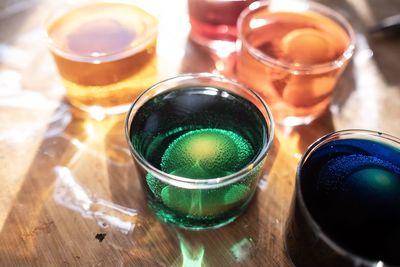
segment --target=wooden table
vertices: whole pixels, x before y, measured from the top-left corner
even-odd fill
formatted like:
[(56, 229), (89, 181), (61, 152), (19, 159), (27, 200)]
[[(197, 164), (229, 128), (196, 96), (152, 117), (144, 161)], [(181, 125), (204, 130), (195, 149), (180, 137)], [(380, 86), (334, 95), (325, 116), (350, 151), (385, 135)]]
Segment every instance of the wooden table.
[[(63, 90), (40, 30), (41, 21), (51, 11), (54, 4), (50, 1), (28, 0), (20, 1), (6, 0), (8, 9), (2, 4), (0, 14), (0, 134), (0, 266), (288, 266), (290, 262), (284, 253), (283, 231), (293, 191), (296, 165), (302, 152), (317, 138), (331, 131), (348, 128), (362, 128), (379, 130), (400, 137), (400, 36), (369, 36), (365, 29), (383, 18), (400, 12), (400, 3), (396, 0), (388, 1), (373, 0), (322, 1), (337, 10), (350, 20), (357, 32), (357, 50), (352, 62), (337, 86), (331, 111), (309, 125), (288, 129), (278, 128), (275, 141), (255, 198), (246, 213), (233, 223), (219, 230), (197, 232), (183, 231), (157, 221), (146, 207), (123, 134), (123, 116), (112, 117), (99, 121), (74, 114), (63, 100)], [(160, 79), (182, 72), (213, 70), (214, 62), (206, 51), (187, 40), (189, 28), (185, 1), (141, 1), (158, 12), (160, 20), (159, 51)]]

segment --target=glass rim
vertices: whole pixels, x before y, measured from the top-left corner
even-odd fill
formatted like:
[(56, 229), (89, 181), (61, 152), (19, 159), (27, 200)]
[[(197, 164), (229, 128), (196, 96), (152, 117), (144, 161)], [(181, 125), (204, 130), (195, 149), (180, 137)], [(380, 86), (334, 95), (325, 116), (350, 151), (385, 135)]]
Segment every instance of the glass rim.
[(379, 260), (372, 260), (353, 253), (344, 248), (326, 234), (322, 229), (319, 224), (314, 218), (304, 200), (300, 182), (300, 173), (302, 167), (312, 153), (320, 146), (327, 143), (333, 138), (343, 136), (356, 135), (368, 137), (377, 137), (375, 138), (383, 139), (400, 144), (400, 139), (394, 136), (384, 133), (378, 131), (362, 129), (346, 129), (344, 130), (334, 131), (319, 138), (310, 145), (306, 150), (300, 160), (296, 172), (295, 193), (294, 197), (299, 204), (300, 209), (307, 223), (310, 227), (313, 233), (323, 240), (327, 245), (339, 254), (361, 264), (366, 264), (370, 266), (379, 266), (376, 264), (383, 263), (385, 267), (392, 266)]
[[(89, 63), (93, 63), (99, 60), (104, 63), (119, 60), (125, 58), (141, 51), (155, 38), (157, 38), (158, 28), (159, 23), (156, 17), (140, 6), (128, 0), (97, 0), (95, 1), (85, 2), (78, 4), (67, 5), (63, 8), (61, 7), (55, 8), (55, 13), (49, 14), (42, 23), (42, 28), (50, 50), (54, 53), (64, 58)], [(129, 45), (121, 50), (108, 53), (103, 53), (96, 55), (91, 55), (95, 52), (86, 55), (78, 55), (68, 51), (57, 43), (49, 34), (49, 27), (60, 18), (72, 11), (76, 9), (88, 7), (98, 4), (98, 3), (115, 4), (123, 4), (132, 6), (145, 13), (149, 17), (146, 19), (140, 18), (141, 21), (152, 21), (152, 23), (146, 23), (146, 29), (145, 34), (135, 41), (135, 45), (133, 46)]]
[[(274, 137), (274, 130), (275, 126), (270, 109), (260, 96), (247, 86), (234, 80), (232, 80), (222, 76), (208, 73), (185, 73), (161, 81), (148, 88), (135, 99), (128, 111), (125, 121), (125, 137), (132, 155), (143, 168), (158, 179), (166, 183), (179, 187), (190, 189), (208, 189), (221, 187), (236, 182), (244, 177), (257, 166), (266, 156), (271, 147)], [(234, 173), (226, 176), (216, 178), (204, 179), (193, 179), (170, 174), (167, 173), (160, 170), (151, 164), (138, 153), (134, 147), (130, 139), (131, 123), (133, 119), (132, 113), (134, 110), (138, 101), (142, 99), (147, 93), (156, 89), (166, 83), (174, 81), (198, 79), (201, 79), (206, 78), (223, 82), (228, 83), (234, 86), (241, 87), (251, 94), (262, 106), (265, 110), (267, 116), (264, 118), (267, 125), (268, 138), (262, 137), (265, 139), (261, 149), (253, 160), (246, 165), (245, 167)]]
[(356, 40), (354, 31), (349, 22), (340, 14), (333, 9), (322, 4), (311, 1), (303, 2), (297, 2), (296, 5), (303, 5), (314, 9), (313, 11), (326, 17), (325, 13), (331, 15), (334, 19), (336, 24), (345, 30), (349, 37), (350, 42), (345, 51), (340, 56), (333, 60), (328, 62), (317, 64), (294, 64), (278, 60), (263, 53), (247, 42), (242, 30), (243, 20), (251, 13), (262, 8), (267, 8), (271, 4), (272, 0), (266, 0), (264, 1), (258, 1), (254, 2), (242, 11), (238, 19), (237, 25), (238, 37), (241, 42), (242, 46), (244, 45), (252, 56), (264, 63), (276, 66), (283, 69), (300, 73), (322, 73), (334, 69), (339, 68), (353, 56), (355, 49), (355, 44)]

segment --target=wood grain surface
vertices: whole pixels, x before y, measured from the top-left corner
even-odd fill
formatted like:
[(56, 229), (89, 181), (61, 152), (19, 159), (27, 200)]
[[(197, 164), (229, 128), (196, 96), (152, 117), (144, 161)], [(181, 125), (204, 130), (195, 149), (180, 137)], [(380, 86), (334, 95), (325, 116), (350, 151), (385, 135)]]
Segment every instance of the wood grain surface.
[[(19, 1), (6, 1), (8, 10), (1, 5), (0, 15), (0, 266), (258, 266), (291, 266), (284, 250), (283, 231), (293, 193), (295, 172), (299, 158), (309, 144), (319, 137), (335, 130), (350, 128), (362, 128), (382, 131), (400, 137), (400, 35), (369, 35), (367, 29), (385, 17), (400, 13), (400, 2), (396, 0), (374, 0), (320, 1), (334, 8), (350, 20), (357, 33), (357, 52), (337, 86), (331, 110), (309, 125), (289, 129), (279, 128), (255, 197), (247, 211), (235, 222), (218, 230), (195, 232), (182, 230), (160, 223), (147, 208), (124, 137), (123, 126), (124, 115), (97, 120), (88, 118), (70, 109), (63, 97), (63, 89), (40, 29), (43, 20), (53, 9), (56, 1), (23, 0)], [(158, 48), (160, 79), (184, 72), (213, 71), (216, 63), (213, 56), (187, 39), (189, 27), (185, 0), (165, 1), (148, 0), (141, 3), (155, 9), (160, 19), (160, 31)], [(228, 69), (232, 68), (232, 62), (222, 62)]]

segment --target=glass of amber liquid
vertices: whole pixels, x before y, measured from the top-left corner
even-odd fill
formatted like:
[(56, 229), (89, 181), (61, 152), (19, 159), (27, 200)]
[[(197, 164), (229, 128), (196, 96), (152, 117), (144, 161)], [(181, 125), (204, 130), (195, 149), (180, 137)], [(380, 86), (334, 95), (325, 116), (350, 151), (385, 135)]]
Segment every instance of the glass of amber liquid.
[(133, 99), (145, 89), (155, 82), (157, 73), (156, 62), (156, 42), (158, 23), (157, 19), (142, 9), (127, 2), (93, 2), (57, 13), (46, 21), (47, 34), (51, 51), (66, 89), (67, 98), (71, 105), (90, 113), (102, 113), (106, 115), (118, 114), (126, 111)]
[(241, 50), (236, 69), (238, 79), (252, 87), (261, 95), (271, 108), (277, 123), (289, 126), (307, 124), (325, 112), (330, 104), (334, 88), (337, 81), (353, 54), (355, 38), (352, 28), (342, 16), (333, 10), (323, 5), (311, 2), (291, 2), (289, 6), (285, 1), (270, 1), (254, 3), (241, 13), (238, 23), (238, 31), (241, 42)]

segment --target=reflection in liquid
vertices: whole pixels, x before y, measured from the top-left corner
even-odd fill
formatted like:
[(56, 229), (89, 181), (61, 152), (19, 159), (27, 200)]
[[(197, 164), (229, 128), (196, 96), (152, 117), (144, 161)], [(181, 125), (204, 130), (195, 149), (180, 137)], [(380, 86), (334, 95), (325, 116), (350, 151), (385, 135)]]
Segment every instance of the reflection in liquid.
[(77, 183), (71, 171), (67, 167), (57, 166), (54, 168), (56, 175), (56, 179), (55, 190), (53, 196), (56, 202), (65, 207), (80, 213), (83, 217), (95, 219), (98, 225), (103, 228), (107, 228), (109, 226), (125, 234), (130, 233), (134, 229), (137, 217), (137, 210), (127, 208), (102, 199), (91, 196), (81, 185)]

